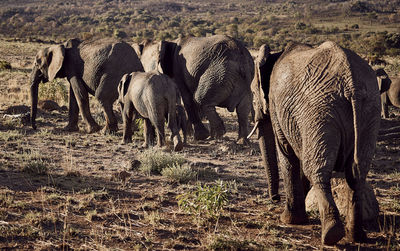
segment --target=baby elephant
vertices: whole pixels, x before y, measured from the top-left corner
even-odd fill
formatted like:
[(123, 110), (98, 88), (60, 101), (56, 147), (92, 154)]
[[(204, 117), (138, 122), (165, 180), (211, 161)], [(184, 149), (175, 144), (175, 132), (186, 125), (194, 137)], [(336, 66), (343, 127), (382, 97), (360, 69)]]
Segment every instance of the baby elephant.
[(164, 123), (166, 117), (168, 120), (168, 126), (172, 132), (172, 138), (174, 146), (174, 151), (181, 151), (183, 146), (178, 130), (176, 116), (176, 85), (168, 76), (155, 71), (151, 72), (133, 72), (129, 74), (125, 74), (120, 81), (118, 88), (119, 97), (118, 102), (120, 102), (124, 126), (123, 135), (123, 142), (128, 143), (132, 141), (132, 121), (139, 116), (144, 118), (145, 123), (144, 127), (145, 141), (144, 146), (148, 147), (154, 143), (154, 127), (157, 133), (157, 144), (160, 148), (165, 142)]

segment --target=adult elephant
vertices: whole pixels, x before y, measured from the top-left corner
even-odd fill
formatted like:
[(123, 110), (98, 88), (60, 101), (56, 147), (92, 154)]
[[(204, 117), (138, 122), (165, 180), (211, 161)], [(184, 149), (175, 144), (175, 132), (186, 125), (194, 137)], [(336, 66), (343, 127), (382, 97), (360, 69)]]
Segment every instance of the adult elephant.
[(31, 123), (33, 128), (36, 129), (36, 120), (38, 96), (38, 87), (40, 82), (44, 82), (51, 81), (56, 78), (66, 78), (70, 84), (69, 103), (69, 121), (65, 129), (69, 131), (78, 131), (78, 118), (80, 110), (88, 132), (94, 132), (100, 130), (100, 126), (95, 121), (91, 115), (89, 107), (89, 99), (88, 94), (94, 95), (100, 103), (104, 111), (106, 122), (103, 132), (114, 132), (118, 130), (117, 121), (112, 109), (113, 102), (118, 98), (117, 86), (122, 76), (133, 71), (144, 71), (141, 63), (137, 55), (131, 46), (124, 42), (119, 41), (115, 39), (107, 38), (98, 40), (94, 39), (82, 42), (77, 39), (73, 39), (69, 40), (63, 44), (57, 45), (42, 49), (36, 55), (31, 75)]
[(389, 116), (388, 106), (391, 105), (400, 108), (400, 78), (395, 78), (392, 82), (389, 78), (386, 72), (382, 69), (377, 69), (376, 72), (378, 79), (378, 83), (381, 95), (381, 99), (382, 115), (383, 118), (388, 118)]
[[(241, 42), (222, 34), (209, 37), (195, 37), (181, 38), (172, 42), (162, 41), (158, 43), (151, 43), (136, 46), (138, 54), (146, 71), (157, 69), (173, 78), (179, 89), (190, 121), (194, 126), (194, 138), (198, 140), (204, 139), (210, 136), (220, 138), (225, 132), (224, 123), (215, 110), (216, 106), (227, 108), (231, 113), (236, 109), (239, 125), (239, 142), (243, 142), (246, 138), (248, 131), (248, 117), (251, 107), (251, 83), (254, 73), (254, 65), (251, 55)], [(206, 129), (201, 120), (200, 111), (210, 121), (210, 132)]]
[[(355, 53), (343, 48), (332, 42), (326, 42), (315, 48), (300, 44), (292, 44), (286, 47), (283, 53), (271, 54), (268, 48), (264, 46), (265, 68), (258, 69), (262, 80), (252, 86), (257, 103), (256, 113), (264, 116), (257, 116), (260, 135), (270, 135), (270, 128), (267, 114), (270, 114), (274, 137), (267, 140), (276, 142), (267, 144), (267, 152), (277, 152), (278, 165), (283, 175), (286, 195), (285, 209), (281, 216), (283, 222), (291, 224), (301, 224), (307, 222), (307, 216), (305, 210), (304, 192), (302, 187), (301, 172), (311, 182), (318, 195), (318, 202), (322, 228), (322, 243), (330, 245), (335, 244), (346, 234), (331, 192), (330, 181), (333, 171), (345, 173), (347, 183), (354, 192), (347, 220), (349, 239), (362, 242), (366, 237), (363, 227), (361, 205), (361, 189), (364, 185), (373, 155), (380, 122), (380, 96), (375, 73), (369, 65)], [(267, 168), (277, 169), (272, 165)]]

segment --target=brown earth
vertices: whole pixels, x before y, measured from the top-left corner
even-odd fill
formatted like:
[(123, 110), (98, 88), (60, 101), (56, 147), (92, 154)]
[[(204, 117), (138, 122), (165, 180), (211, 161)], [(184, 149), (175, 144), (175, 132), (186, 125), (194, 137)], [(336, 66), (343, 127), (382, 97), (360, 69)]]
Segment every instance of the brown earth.
[[(362, 244), (350, 244), (344, 239), (334, 247), (320, 246), (320, 216), (314, 212), (309, 213), (310, 223), (303, 226), (284, 225), (279, 219), (284, 203), (273, 204), (266, 199), (266, 180), (256, 139), (252, 137), (250, 146), (236, 145), (237, 125), (235, 114), (219, 109), (226, 124), (227, 133), (223, 140), (189, 141), (181, 154), (198, 174), (196, 180), (185, 184), (174, 183), (159, 175), (148, 176), (131, 165), (145, 149), (139, 147), (143, 141), (140, 135), (135, 137), (134, 144), (120, 145), (121, 131), (116, 135), (86, 134), (83, 130), (84, 126), (80, 120), (81, 132), (69, 133), (62, 131), (67, 122), (67, 110), (41, 111), (38, 112), (37, 132), (22, 123), (23, 117), (4, 116), (8, 108), (17, 105), (29, 105), (29, 68), (34, 52), (40, 45), (0, 41), (1, 59), (10, 61), (14, 69), (0, 72), (0, 249), (35, 249), (40, 250), (101, 249), (138, 250), (193, 249), (244, 250), (276, 249), (303, 250), (319, 249), (336, 250), (349, 250), (362, 248), (374, 250), (387, 249), (395, 250), (400, 248), (400, 137), (378, 141), (376, 154), (368, 179), (376, 194), (380, 207), (379, 218), (367, 226), (369, 242)], [(198, 218), (185, 212), (178, 207), (177, 196), (196, 187), (196, 183), (216, 185), (220, 180), (229, 185), (228, 202), (218, 219), (204, 215)], [(400, 126), (400, 110), (391, 108), (394, 118), (382, 120), (382, 129)], [(99, 122), (104, 124), (97, 101), (91, 100), (92, 113)], [(34, 163), (45, 163), (45, 170), (38, 164), (34, 170)]]

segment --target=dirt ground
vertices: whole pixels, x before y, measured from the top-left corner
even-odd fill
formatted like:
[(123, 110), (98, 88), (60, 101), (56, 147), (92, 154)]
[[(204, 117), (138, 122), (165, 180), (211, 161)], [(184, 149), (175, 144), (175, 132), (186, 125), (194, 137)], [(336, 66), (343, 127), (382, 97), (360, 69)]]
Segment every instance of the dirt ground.
[[(249, 146), (240, 146), (235, 143), (238, 128), (235, 114), (220, 109), (227, 131), (223, 140), (189, 141), (180, 154), (198, 174), (195, 180), (185, 184), (179, 184), (159, 175), (147, 175), (131, 165), (145, 149), (140, 147), (143, 140), (139, 134), (131, 144), (121, 145), (121, 128), (117, 135), (85, 134), (82, 121), (80, 121), (81, 132), (69, 133), (62, 130), (67, 122), (67, 110), (62, 108), (52, 111), (39, 110), (37, 124), (38, 128), (35, 132), (23, 119), (9, 115), (26, 112), (26, 106), (11, 112), (10, 107), (21, 105), (29, 106), (29, 75), (32, 59), (37, 49), (43, 45), (0, 41), (0, 60), (10, 61), (13, 69), (0, 71), (0, 249), (13, 250), (29, 249), (42, 250), (71, 250), (75, 249), (94, 250), (164, 250), (168, 249), (185, 250), (213, 249), (220, 250), (262, 250), (266, 249), (309, 250), (313, 249), (344, 250), (362, 249), (371, 250), (400, 250), (400, 137), (378, 140), (376, 153), (368, 179), (374, 190), (380, 206), (380, 213), (377, 220), (368, 224), (367, 230), (369, 241), (363, 244), (350, 244), (344, 239), (332, 247), (320, 245), (320, 216), (314, 212), (309, 213), (310, 223), (302, 226), (285, 225), (278, 220), (283, 209), (284, 201), (274, 205), (266, 199), (266, 176), (261, 163), (261, 156), (254, 136)], [(215, 185), (222, 181), (229, 189), (228, 201), (218, 219), (206, 216), (198, 218), (178, 208), (177, 196), (195, 188), (198, 183)], [(392, 118), (382, 120), (382, 130), (400, 126), (400, 109), (391, 108)], [(92, 115), (104, 125), (100, 111), (95, 100), (91, 100)], [(32, 163), (45, 163), (45, 168), (32, 170)], [(284, 195), (282, 183), (279, 190)]]

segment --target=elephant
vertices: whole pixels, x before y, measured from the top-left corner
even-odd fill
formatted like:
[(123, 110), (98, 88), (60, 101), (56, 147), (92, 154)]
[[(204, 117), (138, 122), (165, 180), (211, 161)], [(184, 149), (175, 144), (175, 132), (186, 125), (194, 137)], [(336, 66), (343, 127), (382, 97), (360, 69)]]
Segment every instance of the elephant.
[(52, 46), (39, 50), (35, 58), (31, 76), (31, 126), (36, 130), (36, 119), (38, 96), (38, 87), (40, 82), (44, 82), (51, 81), (56, 78), (66, 78), (70, 84), (69, 101), (69, 120), (68, 124), (64, 129), (68, 131), (78, 131), (78, 119), (80, 110), (88, 132), (95, 132), (101, 129), (91, 115), (89, 107), (89, 100), (88, 93), (95, 96), (103, 108), (106, 120), (106, 124), (103, 130), (104, 133), (115, 132), (118, 130), (117, 120), (113, 112), (112, 107), (114, 101), (118, 98), (117, 87), (119, 81), (124, 74), (134, 71), (144, 71), (143, 67), (136, 53), (130, 45), (124, 42), (110, 38), (107, 38), (98, 40), (94, 39), (83, 41), (76, 39), (71, 39), (62, 44)]
[(286, 196), (285, 207), (280, 219), (286, 224), (302, 224), (308, 221), (305, 209), (304, 179), (308, 180), (317, 192), (322, 231), (321, 240), (323, 244), (333, 245), (345, 236), (345, 228), (340, 219), (338, 210), (334, 202), (330, 185), (330, 180), (334, 171), (345, 173), (347, 183), (354, 192), (350, 200), (350, 209), (346, 218), (347, 222), (348, 237), (352, 241), (363, 241), (367, 238), (363, 229), (361, 189), (364, 185), (374, 152), (380, 124), (380, 95), (376, 75), (366, 61), (352, 51), (341, 47), (329, 40), (316, 47), (291, 42), (283, 52), (271, 53), (268, 46), (260, 47), (260, 55), (265, 58), (258, 58), (258, 80), (251, 83), (255, 101), (256, 123), (260, 138), (265, 137), (267, 155), (264, 159), (265, 165), (273, 173), (278, 174), (278, 166), (282, 173)]
[(376, 73), (378, 78), (378, 82), (379, 88), (381, 95), (381, 101), (382, 117), (384, 118), (388, 118), (389, 116), (388, 106), (391, 105), (400, 108), (400, 78), (395, 78), (392, 82), (384, 70), (380, 68), (376, 70)]
[(175, 151), (180, 151), (183, 147), (177, 126), (176, 111), (176, 106), (177, 88), (173, 80), (166, 75), (162, 74), (157, 71), (151, 71), (149, 72), (134, 72), (123, 75), (118, 85), (118, 92), (119, 96), (118, 101), (121, 107), (121, 111), (124, 125), (123, 134), (123, 143), (127, 143), (132, 142), (132, 121), (138, 117), (144, 118), (145, 123), (144, 127), (145, 141), (144, 146), (148, 147), (153, 144), (154, 138), (154, 127), (157, 133), (157, 146), (161, 147), (165, 144), (164, 123), (166, 117), (168, 121), (168, 126), (172, 133), (171, 138), (173, 142)]
[[(227, 108), (231, 113), (236, 109), (239, 125), (238, 142), (245, 142), (248, 131), (248, 123), (252, 97), (250, 85), (254, 74), (254, 65), (251, 55), (241, 42), (224, 35), (215, 35), (208, 37), (195, 37), (179, 38), (171, 42), (167, 41), (153, 42), (134, 46), (143, 64), (145, 71), (157, 69), (171, 77), (176, 83), (182, 96), (183, 102), (190, 121), (194, 126), (194, 140), (202, 140), (209, 137), (220, 138), (225, 134), (225, 125), (216, 111), (215, 106)], [(210, 132), (202, 123), (200, 113), (204, 114), (210, 123)]]

